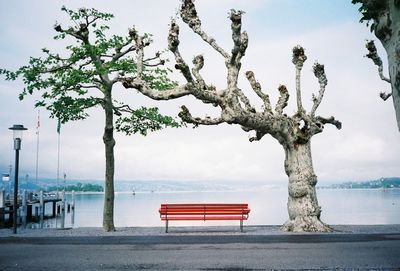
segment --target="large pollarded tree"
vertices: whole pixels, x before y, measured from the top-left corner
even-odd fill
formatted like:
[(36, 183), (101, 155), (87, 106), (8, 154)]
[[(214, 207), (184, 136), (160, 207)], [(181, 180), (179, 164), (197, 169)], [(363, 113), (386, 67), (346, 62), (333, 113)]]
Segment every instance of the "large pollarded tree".
[(197, 125), (217, 125), (223, 123), (240, 125), (244, 131), (248, 132), (252, 131), (256, 134), (249, 141), (259, 140), (265, 135), (269, 134), (277, 140), (283, 146), (285, 153), (285, 171), (289, 178), (289, 191), (288, 206), (289, 220), (283, 225), (283, 229), (289, 231), (331, 231), (332, 229), (320, 220), (321, 208), (318, 204), (315, 186), (317, 182), (317, 177), (314, 172), (311, 153), (311, 137), (322, 132), (325, 124), (331, 124), (340, 129), (342, 124), (333, 117), (326, 118), (316, 115), (316, 111), (322, 100), (327, 82), (323, 65), (315, 64), (313, 69), (320, 86), (318, 94), (313, 96), (313, 106), (308, 112), (302, 105), (300, 78), (302, 67), (307, 58), (302, 47), (298, 46), (293, 49), (293, 61), (296, 73), (296, 92), (297, 110), (294, 115), (289, 116), (284, 113), (289, 97), (288, 89), (283, 85), (279, 86), (280, 97), (274, 108), (271, 103), (268, 94), (262, 91), (261, 85), (257, 82), (253, 71), (247, 71), (245, 74), (252, 89), (264, 103), (261, 111), (254, 108), (238, 84), (241, 67), (241, 59), (245, 54), (248, 44), (248, 34), (241, 30), (242, 11), (231, 10), (229, 16), (231, 23), (233, 47), (229, 53), (219, 46), (216, 40), (203, 31), (193, 0), (184, 0), (181, 7), (180, 14), (183, 21), (224, 59), (227, 71), (227, 81), (226, 88), (218, 90), (212, 85), (207, 83), (201, 75), (204, 59), (202, 55), (194, 56), (192, 69), (182, 57), (179, 50), (179, 27), (175, 20), (171, 22), (168, 39), (169, 49), (175, 56), (175, 68), (180, 70), (186, 81), (183, 85), (163, 91), (159, 91), (151, 87), (144, 79), (143, 69), (144, 47), (143, 37), (138, 34), (133, 38), (137, 49), (137, 77), (125, 77), (123, 84), (126, 88), (132, 88), (155, 100), (168, 100), (191, 95), (204, 102), (212, 104), (221, 109), (221, 115), (216, 118), (195, 118), (184, 105), (179, 115), (185, 122)]
[(389, 73), (389, 77), (384, 76), (383, 71), (383, 63), (377, 52), (375, 45), (373, 41), (368, 41), (366, 45), (369, 52), (367, 55), (378, 67), (378, 71), (381, 79), (387, 82), (391, 85), (391, 91), (387, 93), (383, 92), (380, 93), (380, 97), (384, 100), (392, 97), (395, 110), (398, 128), (400, 130), (400, 0), (352, 0), (353, 5), (360, 2), (361, 6), (359, 9), (363, 16), (360, 20), (361, 22), (366, 21), (371, 24), (370, 28), (375, 34), (382, 44), (387, 54)]
[[(72, 25), (65, 28), (57, 23), (54, 28), (58, 33), (53, 39), (60, 40), (66, 40), (70, 43), (66, 46), (64, 51), (53, 53), (47, 49), (42, 49), (45, 57), (31, 57), (28, 64), (14, 72), (0, 68), (0, 74), (4, 74), (7, 80), (15, 80), (21, 76), (26, 87), (19, 96), (21, 100), (27, 95), (39, 92), (41, 97), (36, 103), (36, 107), (44, 107), (51, 112), (51, 117), (57, 118), (63, 123), (89, 118), (88, 109), (101, 108), (104, 114), (104, 127), (103, 140), (105, 148), (105, 191), (103, 215), (103, 230), (108, 231), (114, 231), (114, 147), (116, 143), (114, 136), (114, 130), (123, 132), (129, 135), (136, 133), (147, 134), (147, 132), (161, 129), (165, 127), (176, 127), (180, 125), (172, 117), (160, 115), (158, 108), (134, 107), (121, 100), (117, 101), (113, 92), (116, 85), (121, 83), (123, 76), (133, 76), (140, 75), (141, 80), (153, 89), (161, 90), (173, 87), (175, 83), (168, 79), (168, 70), (158, 67), (164, 63), (159, 53), (145, 60), (139, 55), (140, 65), (135, 64), (135, 52), (140, 50), (131, 43), (137, 35), (133, 29), (125, 36), (107, 35), (108, 26), (104, 23), (113, 18), (112, 14), (99, 12), (95, 9), (80, 8), (77, 12), (63, 7), (62, 9), (68, 16)], [(142, 40), (143, 44), (148, 45), (152, 42), (149, 35), (145, 35)]]

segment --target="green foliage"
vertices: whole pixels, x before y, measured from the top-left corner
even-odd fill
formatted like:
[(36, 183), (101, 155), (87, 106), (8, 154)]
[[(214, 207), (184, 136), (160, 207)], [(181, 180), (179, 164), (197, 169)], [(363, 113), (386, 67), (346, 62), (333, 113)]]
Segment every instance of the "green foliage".
[[(21, 77), (25, 87), (19, 95), (20, 100), (36, 92), (40, 93), (41, 98), (35, 103), (35, 107), (44, 107), (49, 110), (51, 117), (60, 119), (62, 123), (85, 119), (89, 116), (88, 109), (95, 107), (105, 107), (105, 103), (110, 103), (110, 99), (105, 98), (111, 96), (114, 84), (118, 83), (121, 76), (135, 77), (137, 69), (135, 61), (135, 47), (132, 43), (133, 39), (127, 32), (127, 36), (107, 35), (109, 28), (106, 23), (113, 18), (113, 14), (100, 12), (95, 9), (81, 8), (76, 11), (70, 10), (63, 6), (61, 10), (66, 13), (71, 22), (71, 26), (64, 28), (58, 23), (53, 27), (58, 34), (53, 39), (58, 40), (67, 39), (72, 41), (61, 53), (55, 53), (46, 48), (42, 49), (43, 56), (30, 58), (28, 64), (15, 71), (0, 69), (0, 75), (4, 76), (6, 80), (13, 81)], [(170, 117), (162, 116), (153, 108), (140, 108), (132, 112), (122, 111), (128, 117), (121, 117), (121, 111), (114, 110), (120, 118), (117, 127), (121, 127), (120, 131), (130, 134), (138, 132), (145, 135), (149, 131), (157, 130), (167, 126), (178, 127), (177, 123)], [(163, 90), (175, 87), (176, 83), (167, 78), (171, 71), (155, 65), (144, 68), (143, 78), (155, 89)], [(151, 44), (151, 34), (146, 34), (144, 38), (146, 44)]]
[(47, 191), (51, 191), (64, 190), (69, 192), (73, 191), (80, 192), (104, 192), (104, 190), (103, 186), (95, 184), (85, 183), (87, 184), (78, 183), (75, 185), (69, 185), (65, 187), (58, 187), (58, 190), (56, 186), (52, 186), (48, 188), (47, 187)]
[(179, 127), (182, 125), (175, 121), (174, 118), (168, 116), (164, 116), (159, 113), (158, 108), (152, 108), (140, 107), (142, 108), (133, 111), (129, 117), (121, 117), (117, 119), (116, 123), (116, 127), (117, 131), (121, 131), (128, 135), (139, 133), (146, 136), (148, 131), (156, 131), (161, 129), (165, 127)]
[(372, 22), (370, 28), (371, 33), (375, 30), (376, 26), (376, 22), (378, 18), (383, 12), (385, 10), (388, 8), (388, 4), (386, 0), (375, 0), (371, 1), (359, 0), (352, 0), (352, 4), (361, 4), (361, 5), (358, 10), (362, 15), (362, 19), (361, 17), (360, 21), (362, 24), (365, 20), (367, 23), (367, 27), (372, 20)]

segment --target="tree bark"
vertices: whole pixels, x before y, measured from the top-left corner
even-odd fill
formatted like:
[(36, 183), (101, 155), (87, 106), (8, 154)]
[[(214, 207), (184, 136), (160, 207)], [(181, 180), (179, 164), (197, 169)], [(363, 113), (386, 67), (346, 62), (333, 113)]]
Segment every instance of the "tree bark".
[(389, 72), (391, 80), (391, 83), (393, 102), (395, 110), (397, 123), (399, 131), (400, 131), (400, 38), (399, 36), (397, 43), (397, 48), (395, 48), (394, 49), (395, 45), (388, 46), (389, 48), (387, 49), (388, 55)]
[(398, 128), (400, 131), (400, 3), (395, 4), (395, 1), (389, 1), (389, 9), (390, 21), (391, 35), (381, 39), (381, 41), (387, 53), (389, 70), (392, 92), (393, 101), (396, 114)]
[(387, 53), (389, 70), (390, 79), (392, 91), (393, 102), (396, 114), (398, 128), (400, 131), (400, 4), (393, 0), (389, 0), (387, 4), (387, 9), (385, 13), (379, 19), (375, 32), (376, 35), (381, 42)]
[[(398, 128), (400, 132), (400, 1), (396, 0), (363, 0), (360, 1), (365, 9), (364, 12), (368, 18), (373, 20), (373, 29), (376, 36), (382, 44), (387, 54), (388, 62), (388, 67), (390, 79), (382, 78), (382, 67), (378, 68), (382, 79), (391, 83), (391, 93), (387, 94), (385, 93), (381, 93), (381, 98), (385, 100), (391, 96), (392, 96)], [(366, 56), (369, 57), (373, 60), (376, 65), (380, 64), (381, 67), (383, 65), (379, 58), (378, 63), (368, 55)]]
[(286, 156), (285, 161), (285, 171), (289, 178), (288, 190), (289, 194), (287, 208), (288, 208), (289, 220), (281, 228), (286, 231), (303, 232), (330, 232), (334, 230), (320, 220), (321, 208), (318, 204), (315, 186), (317, 182), (317, 177), (314, 172), (312, 161), (310, 141), (309, 141), (304, 144), (299, 144), (295, 143), (284, 147)]
[(113, 106), (111, 96), (111, 89), (106, 92), (105, 99), (104, 107), (105, 111), (105, 125), (103, 139), (105, 146), (106, 169), (105, 172), (105, 191), (104, 198), (103, 221), (103, 229), (106, 231), (115, 231), (114, 220), (114, 152), (115, 140), (113, 134), (114, 129), (113, 124)]

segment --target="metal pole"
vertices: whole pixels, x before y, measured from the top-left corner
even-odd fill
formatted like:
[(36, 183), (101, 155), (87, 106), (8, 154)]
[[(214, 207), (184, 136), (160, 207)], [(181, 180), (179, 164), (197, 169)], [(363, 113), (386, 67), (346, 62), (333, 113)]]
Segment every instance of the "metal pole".
[(59, 183), (59, 175), (60, 159), (60, 135), (58, 132), (58, 147), (57, 162), (57, 199), (58, 197), (59, 188), (58, 190)]
[(22, 195), (22, 222), (23, 228), (26, 228), (27, 218), (27, 191), (25, 190), (23, 190)]
[[(13, 209), (13, 233), (16, 234), (17, 232), (17, 217), (18, 201), (17, 196), (18, 198), (18, 180), (19, 160), (19, 148), (16, 148), (15, 151), (15, 168), (14, 190)], [(18, 138), (14, 140), (16, 141), (20, 141), (20, 139)], [(15, 144), (18, 144), (18, 142), (15, 142)]]
[(37, 131), (37, 138), (36, 155), (36, 164), (35, 177), (35, 181), (37, 185), (38, 183), (38, 171), (39, 155), (39, 142), (40, 130), (39, 132), (40, 124), (40, 112), (38, 109), (38, 114)]
[(11, 196), (11, 183), (12, 169), (12, 165), (9, 165), (9, 174), (8, 189), (8, 193), (10, 199)]
[(44, 211), (45, 213), (44, 204), (44, 195), (42, 189), (39, 194), (39, 210), (40, 214), (39, 212), (40, 220), (39, 225), (41, 229), (43, 228), (44, 220)]
[(65, 191), (62, 191), (62, 195), (61, 198), (62, 196), (61, 210), (62, 214), (61, 221), (61, 228), (64, 229), (65, 219)]

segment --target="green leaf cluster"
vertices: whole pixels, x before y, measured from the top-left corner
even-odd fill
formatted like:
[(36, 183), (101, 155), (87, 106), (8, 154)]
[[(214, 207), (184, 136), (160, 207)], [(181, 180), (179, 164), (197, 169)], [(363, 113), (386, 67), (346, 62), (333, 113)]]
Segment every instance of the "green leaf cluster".
[(372, 32), (374, 31), (376, 27), (376, 23), (373, 21), (377, 21), (379, 16), (388, 8), (388, 1), (384, 0), (373, 1), (357, 0), (352, 0), (352, 4), (361, 4), (361, 5), (358, 10), (362, 15), (362, 19), (361, 17), (360, 21), (362, 24), (365, 20), (367, 23), (367, 27), (372, 20), (372, 22), (370, 28), (371, 33)]
[(182, 126), (182, 124), (178, 122), (173, 118), (169, 116), (165, 116), (159, 113), (159, 111), (157, 107), (151, 108), (142, 107), (133, 111), (129, 117), (121, 117), (117, 119), (116, 123), (116, 127), (117, 131), (123, 132), (127, 135), (131, 135), (137, 133), (139, 133), (146, 136), (149, 131), (153, 132), (164, 128), (169, 127), (177, 128)]

